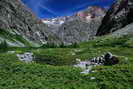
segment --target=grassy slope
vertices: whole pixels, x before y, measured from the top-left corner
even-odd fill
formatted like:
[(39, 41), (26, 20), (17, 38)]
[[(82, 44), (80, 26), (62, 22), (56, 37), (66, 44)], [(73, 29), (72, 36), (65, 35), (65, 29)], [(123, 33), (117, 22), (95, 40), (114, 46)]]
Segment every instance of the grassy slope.
[[(7, 43), (9, 43), (9, 46), (18, 46), (18, 47), (32, 47), (34, 44), (20, 35), (17, 34), (16, 32), (13, 32), (13, 30), (9, 30), (9, 31), (6, 30), (0, 29), (0, 37), (1, 39), (0, 40), (1, 43), (4, 39)], [(10, 45), (11, 43), (12, 45)], [(9, 32), (10, 31), (10, 32)]]
[[(36, 49), (13, 49), (17, 52), (14, 54), (2, 53), (0, 55), (0, 89), (133, 89), (133, 64), (132, 66), (133, 60), (133, 36), (126, 36), (118, 38), (113, 38), (109, 36), (104, 36), (106, 37), (100, 37), (95, 40), (88, 42), (81, 43), (79, 48), (54, 48), (42, 49), (44, 48)], [(98, 72), (85, 75), (80, 74), (81, 69), (70, 67), (72, 66), (68, 66), (68, 64), (72, 64), (74, 62), (75, 58), (80, 58), (83, 60), (97, 56), (109, 51), (116, 55), (120, 58), (120, 63), (116, 65), (110, 66), (104, 66), (96, 67), (92, 70), (96, 70)], [(36, 57), (41, 59), (42, 61), (43, 59), (43, 64), (37, 63), (32, 63), (26, 64), (21, 62), (17, 60), (15, 54), (23, 52), (31, 50), (36, 56)], [(96, 79), (90, 81), (90, 77), (96, 77)], [(44, 63), (52, 64), (52, 65), (48, 65)], [(74, 53), (77, 55), (72, 55), (72, 53)], [(51, 66), (53, 65), (57, 65), (58, 66)]]

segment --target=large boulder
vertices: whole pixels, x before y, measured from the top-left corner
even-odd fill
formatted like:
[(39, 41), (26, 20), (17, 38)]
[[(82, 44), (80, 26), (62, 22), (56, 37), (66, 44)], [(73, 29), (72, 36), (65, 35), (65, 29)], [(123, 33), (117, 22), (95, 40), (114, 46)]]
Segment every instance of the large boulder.
[(120, 63), (119, 62), (119, 61), (118, 57), (111, 55), (113, 54), (109, 52), (105, 54), (104, 59), (104, 65), (112, 65)]
[(106, 53), (106, 54), (99, 57), (94, 57), (93, 59), (89, 60), (91, 64), (96, 65), (114, 65), (119, 63), (119, 61), (118, 57), (109, 52)]
[(115, 2), (114, 3), (108, 11), (102, 21), (102, 23), (98, 30), (97, 34), (95, 35), (99, 36), (111, 33), (119, 29), (124, 27), (129, 24), (133, 22), (133, 17), (132, 19), (133, 15), (133, 1), (131, 0), (118, 0)]

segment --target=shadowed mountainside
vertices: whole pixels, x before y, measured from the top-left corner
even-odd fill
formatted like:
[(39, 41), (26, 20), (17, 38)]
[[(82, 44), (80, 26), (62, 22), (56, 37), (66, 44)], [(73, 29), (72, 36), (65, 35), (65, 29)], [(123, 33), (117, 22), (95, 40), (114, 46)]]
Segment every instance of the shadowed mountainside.
[(133, 15), (133, 1), (131, 0), (117, 0), (111, 7), (106, 14), (102, 21), (102, 23), (98, 30), (97, 34), (95, 35), (99, 36), (107, 34), (115, 31), (133, 22), (133, 17), (132, 19)]
[(26, 8), (20, 1), (21, 0), (0, 0), (0, 29), (5, 29), (9, 31), (14, 30), (20, 35), (24, 36), (30, 40), (35, 42), (38, 43), (42, 44), (43, 43), (46, 41), (52, 42), (55, 41), (59, 42), (58, 41), (58, 40), (55, 35), (51, 32), (50, 31), (48, 27), (43, 23), (36, 18), (35, 15), (33, 15), (31, 11)]

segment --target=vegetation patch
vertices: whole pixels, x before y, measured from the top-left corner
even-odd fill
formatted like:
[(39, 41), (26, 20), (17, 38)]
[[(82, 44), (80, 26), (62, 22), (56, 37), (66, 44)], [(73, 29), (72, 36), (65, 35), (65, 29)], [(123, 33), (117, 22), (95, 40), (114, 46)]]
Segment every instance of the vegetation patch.
[[(21, 47), (32, 47), (33, 45), (31, 41), (30, 43), (30, 41), (26, 39), (22, 36), (16, 33), (11, 30), (10, 31), (12, 32), (10, 32), (6, 30), (0, 29), (0, 37), (2, 38), (2, 42), (4, 40), (8, 42), (6, 43), (14, 44), (14, 47), (18, 46)], [(0, 41), (1, 41), (1, 40), (0, 39)], [(9, 46), (10, 46), (10, 45), (9, 44)], [(13, 46), (13, 45), (12, 44), (12, 46)]]
[[(0, 88), (3, 89), (132, 89), (133, 87), (133, 83), (132, 85), (133, 79), (133, 49), (131, 46), (133, 45), (133, 41), (130, 40), (133, 38), (133, 36), (128, 36), (127, 38), (123, 37), (119, 38), (114, 38), (110, 36), (106, 36), (108, 37), (103, 37), (97, 38), (94, 40), (88, 42), (84, 42), (78, 45), (80, 46), (76, 48), (8, 48), (8, 50), (14, 50), (15, 52), (14, 54), (6, 53), (0, 53)], [(90, 59), (106, 53), (107, 52), (111, 52), (116, 55), (119, 59), (120, 63), (115, 65), (109, 66), (99, 66), (95, 67), (92, 69), (93, 73), (87, 74), (81, 74), (81, 69), (71, 66), (69, 66), (73, 64), (75, 59), (78, 58), (82, 60)], [(38, 62), (25, 63), (18, 60), (17, 56), (15, 55), (18, 53), (23, 53), (28, 51), (30, 51), (34, 53), (35, 57), (39, 58)], [(126, 43), (130, 42), (130, 45)], [(100, 41), (102, 40), (103, 42)]]

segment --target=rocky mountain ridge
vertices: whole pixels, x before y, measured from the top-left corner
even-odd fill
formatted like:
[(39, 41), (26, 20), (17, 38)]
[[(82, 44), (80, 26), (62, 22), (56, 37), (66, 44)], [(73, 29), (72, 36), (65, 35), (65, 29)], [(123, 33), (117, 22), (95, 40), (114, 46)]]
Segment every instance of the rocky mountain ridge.
[(100, 26), (96, 35), (99, 36), (111, 33), (126, 26), (127, 25), (133, 22), (133, 17), (132, 19), (133, 15), (133, 1), (131, 0), (118, 0), (115, 2), (114, 3), (108, 11), (102, 21), (102, 24)]
[(26, 8), (27, 7), (23, 5), (20, 0), (0, 0), (0, 29), (9, 30), (7, 31), (15, 30), (17, 33), (18, 34), (23, 36), (30, 40), (35, 42), (36, 43), (42, 44), (46, 42), (46, 41), (48, 42), (55, 41), (59, 42), (57, 40), (59, 39), (51, 32), (50, 31), (47, 25), (46, 25), (36, 18), (35, 15), (32, 14), (34, 13), (30, 13), (32, 12)]
[(97, 32), (98, 27), (100, 26), (101, 22), (102, 19), (100, 18), (96, 18), (90, 21), (91, 22), (86, 22), (85, 20), (78, 18), (80, 19), (74, 19), (76, 20), (66, 22), (60, 26), (58, 31), (57, 33), (59, 34), (57, 34), (62, 41), (66, 44), (76, 43), (88, 41), (92, 39), (93, 39)]
[[(70, 45), (70, 44), (82, 42), (87, 41), (91, 39), (96, 35), (102, 35), (107, 34), (111, 32), (113, 32), (133, 22), (132, 15), (133, 17), (133, 1), (131, 0), (119, 0), (113, 4), (106, 14), (104, 9), (97, 7), (90, 7), (83, 11), (81, 11), (72, 16), (65, 17), (57, 19), (54, 20), (54, 21), (56, 25), (51, 24), (53, 25), (44, 24), (40, 19), (39, 21), (27, 7), (26, 9), (26, 6), (22, 4), (20, 0), (0, 0), (0, 29), (5, 30), (7, 31), (5, 32), (10, 32), (14, 34), (15, 31), (15, 37), (19, 35), (34, 43), (37, 43), (41, 45), (43, 44), (47, 44), (47, 43), (59, 45), (63, 43), (66, 45)], [(0, 38), (0, 42), (3, 41), (3, 38)]]
[(77, 12), (71, 16), (66, 16), (54, 18), (48, 18), (42, 19), (42, 22), (49, 25), (49, 26), (54, 25), (61, 25), (66, 22), (71, 21), (72, 21), (78, 18), (83, 19), (85, 20), (83, 21), (89, 22), (94, 19), (100, 17), (98, 18), (103, 17), (104, 17), (106, 13), (107, 10), (104, 8), (96, 6), (89, 6), (87, 9)]
[(100, 7), (92, 6), (93, 7), (88, 7), (88, 8), (82, 11), (80, 11), (76, 13), (72, 16), (60, 17), (61, 18), (48, 19), (42, 20), (45, 24), (49, 24), (48, 25), (51, 29), (58, 37), (64, 44), (68, 45), (73, 43), (77, 43), (87, 41), (93, 38), (95, 35), (99, 26), (100, 26), (102, 18), (103, 18), (106, 12), (106, 10)]
[[(57, 26), (59, 25), (50, 26), (52, 25), (45, 24), (36, 17), (24, 4), (22, 4), (20, 0), (0, 0), (0, 29), (8, 30), (6, 31), (9, 32), (15, 32), (16, 35), (20, 35), (25, 38), (29, 40), (29, 41), (33, 41), (33, 43), (46, 44), (48, 43), (53, 44), (59, 45), (59, 44), (63, 43), (66, 45), (71, 44), (76, 42), (77, 43), (91, 39), (91, 36), (96, 34), (96, 30), (100, 24), (100, 20), (102, 19), (95, 19), (91, 21), (89, 18), (89, 22), (85, 21), (84, 17), (81, 16), (81, 17), (76, 14), (73, 16), (68, 17), (64, 17), (64, 18), (66, 21), (61, 24), (63, 25)], [(82, 11), (82, 15), (83, 13), (87, 16), (86, 17), (89, 15), (90, 16), (90, 15), (91, 14), (87, 14), (86, 13), (87, 10), (90, 13), (90, 12), (92, 9), (93, 8), (89, 9), (88, 9), (85, 11)], [(58, 18), (55, 22), (57, 23)], [(92, 17), (88, 17), (90, 18)]]

